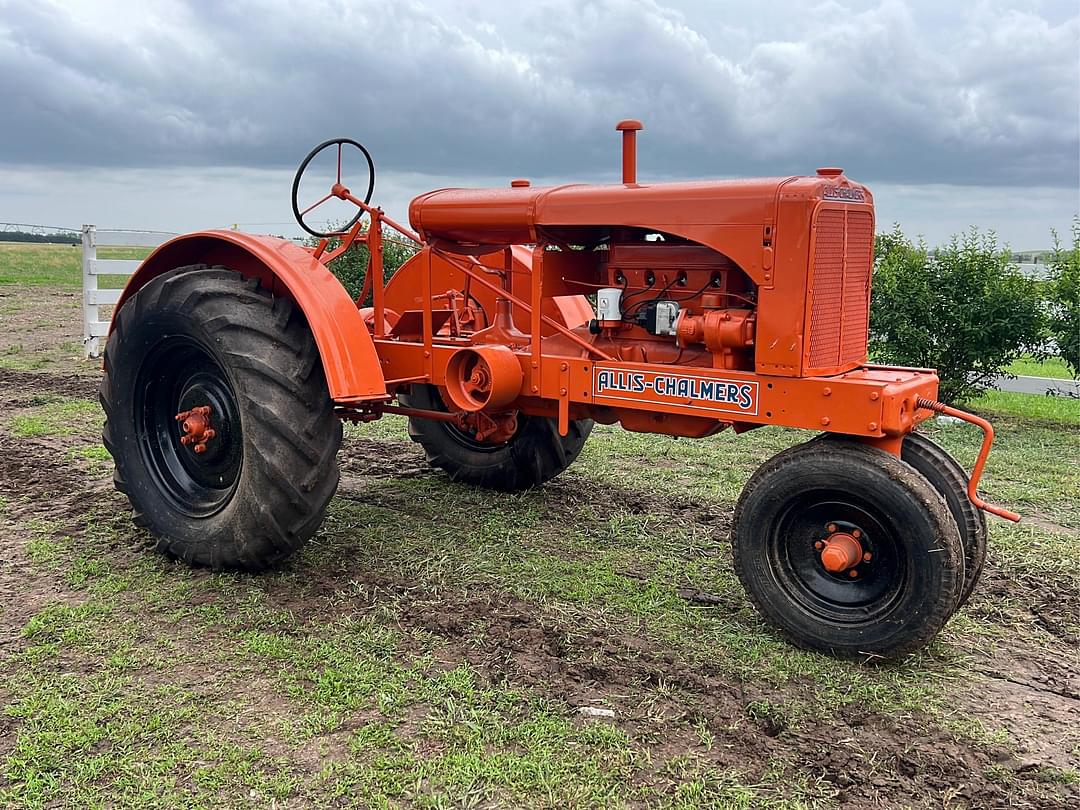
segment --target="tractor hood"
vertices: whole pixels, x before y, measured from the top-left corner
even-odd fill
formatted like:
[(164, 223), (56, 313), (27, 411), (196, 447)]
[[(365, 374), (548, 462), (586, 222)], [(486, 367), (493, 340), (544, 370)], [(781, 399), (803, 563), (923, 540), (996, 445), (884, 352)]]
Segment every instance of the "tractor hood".
[(601, 237), (608, 228), (622, 226), (646, 228), (689, 236), (718, 226), (757, 225), (775, 221), (775, 210), (781, 188), (808, 201), (839, 193), (845, 194), (850, 202), (871, 202), (869, 192), (838, 173), (825, 176), (646, 184), (592, 185), (579, 184), (536, 188), (525, 186), (497, 189), (440, 189), (418, 196), (410, 204), (410, 222), (427, 241), (438, 241), (449, 246), (458, 245), (472, 253), (485, 246), (493, 249), (510, 244), (534, 244), (551, 237), (592, 241), (590, 236)]

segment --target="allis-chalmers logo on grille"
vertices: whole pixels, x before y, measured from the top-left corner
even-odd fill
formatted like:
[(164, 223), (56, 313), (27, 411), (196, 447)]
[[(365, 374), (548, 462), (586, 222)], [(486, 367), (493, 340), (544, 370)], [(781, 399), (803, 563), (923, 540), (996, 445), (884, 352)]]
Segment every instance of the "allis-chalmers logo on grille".
[(758, 383), (724, 379), (683, 373), (610, 369), (597, 365), (594, 369), (594, 397), (606, 398), (715, 411), (724, 411), (755, 415), (758, 408)]
[(849, 202), (865, 202), (865, 194), (862, 189), (849, 187), (837, 186), (827, 186), (823, 193), (823, 198), (825, 199)]

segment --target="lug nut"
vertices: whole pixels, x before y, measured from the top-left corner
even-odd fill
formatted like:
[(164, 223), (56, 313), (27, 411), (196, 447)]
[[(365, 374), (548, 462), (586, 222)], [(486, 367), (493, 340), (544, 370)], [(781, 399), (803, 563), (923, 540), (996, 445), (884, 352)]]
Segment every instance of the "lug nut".
[(824, 545), (823, 541), (818, 540), (820, 541), (816, 541), (814, 545), (816, 550), (820, 550), (823, 549)]
[(834, 523), (830, 523), (826, 525), (826, 530), (831, 533), (835, 533), (837, 530), (837, 525)]
[(868, 562), (872, 559), (872, 555), (870, 552), (866, 552), (863, 556), (863, 560), (867, 562)]
[(856, 538), (860, 538), (862, 535), (861, 530), (857, 529), (852, 530), (852, 536)]
[(852, 568), (849, 572), (849, 576), (852, 578), (856, 578), (858, 575), (858, 571)]

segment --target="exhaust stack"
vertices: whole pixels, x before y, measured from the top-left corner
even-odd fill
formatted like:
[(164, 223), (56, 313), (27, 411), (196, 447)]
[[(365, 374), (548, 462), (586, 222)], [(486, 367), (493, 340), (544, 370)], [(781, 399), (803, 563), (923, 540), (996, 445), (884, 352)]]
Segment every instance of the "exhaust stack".
[(619, 122), (615, 130), (623, 132), (622, 169), (622, 183), (634, 186), (637, 182), (636, 175), (636, 132), (643, 129), (643, 125), (639, 120), (628, 119)]

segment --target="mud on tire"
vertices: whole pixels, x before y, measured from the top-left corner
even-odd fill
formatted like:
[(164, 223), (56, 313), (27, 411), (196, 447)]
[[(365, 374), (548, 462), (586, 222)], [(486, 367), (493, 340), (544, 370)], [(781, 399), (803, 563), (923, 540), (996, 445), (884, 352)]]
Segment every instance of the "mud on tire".
[[(455, 426), (430, 419), (409, 418), (409, 437), (424, 448), (429, 463), (445, 471), (452, 480), (501, 491), (517, 491), (540, 485), (556, 477), (576, 460), (593, 427), (593, 420), (575, 420), (570, 422), (567, 437), (560, 436), (556, 419), (520, 414), (518, 418), (519, 430), (509, 441), (501, 444), (489, 444), (476, 441)], [(419, 409), (445, 411), (446, 407), (436, 387), (427, 385), (413, 385), (411, 393), (398, 397), (402, 404)]]
[[(341, 441), (341, 425), (333, 411), (315, 341), (301, 313), (289, 302), (262, 289), (257, 282), (220, 267), (191, 266), (176, 269), (151, 281), (128, 300), (117, 315), (105, 352), (100, 398), (107, 417), (102, 440), (115, 460), (114, 485), (130, 499), (134, 522), (156, 536), (158, 550), (191, 563), (215, 568), (264, 569), (292, 554), (315, 533), (339, 481), (335, 457)], [(182, 444), (175, 414), (199, 404), (209, 404), (216, 435), (201, 454)]]

